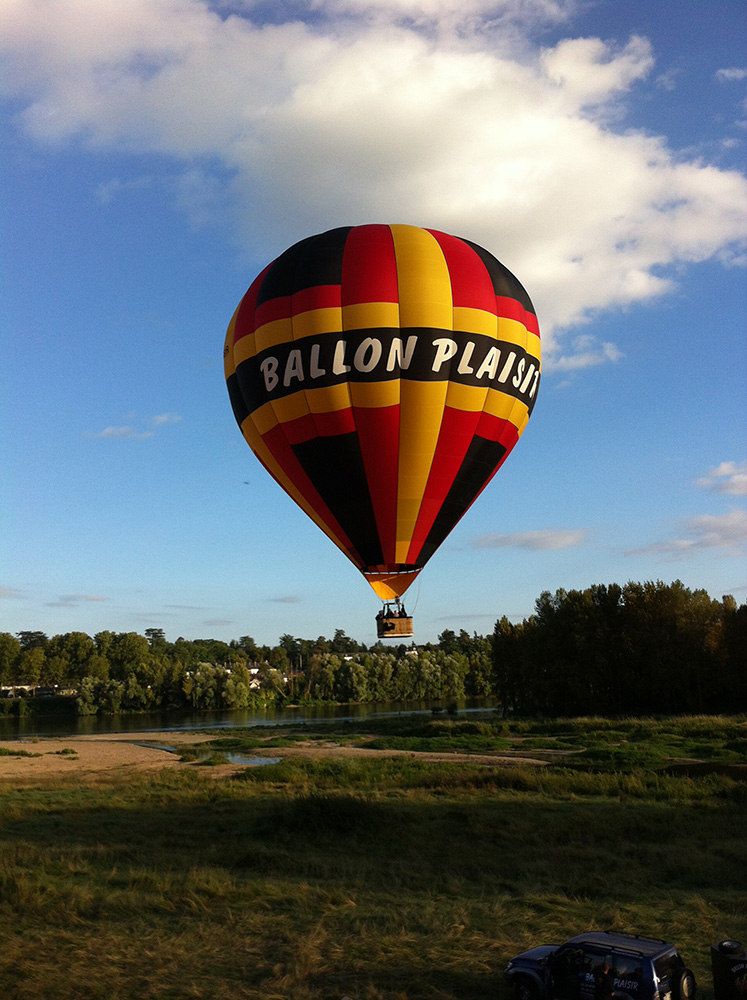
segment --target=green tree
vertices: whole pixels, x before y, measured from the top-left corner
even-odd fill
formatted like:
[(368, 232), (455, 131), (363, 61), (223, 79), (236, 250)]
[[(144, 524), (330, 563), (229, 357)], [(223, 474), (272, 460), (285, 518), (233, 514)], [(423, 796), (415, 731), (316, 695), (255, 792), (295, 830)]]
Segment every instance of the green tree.
[(16, 674), (16, 664), (21, 652), (21, 644), (18, 638), (9, 633), (0, 633), (0, 684), (7, 685), (11, 683)]
[(119, 712), (125, 698), (125, 685), (120, 681), (87, 676), (83, 678), (80, 684), (76, 701), (76, 710), (79, 715), (110, 714), (115, 714)]
[(16, 662), (16, 671), (15, 684), (38, 684), (43, 676), (45, 664), (45, 653), (41, 647), (35, 646), (22, 651)]
[(300, 640), (289, 634), (285, 634), (280, 637), (279, 644), (285, 652), (289, 663), (297, 663), (301, 653)]
[(250, 636), (243, 636), (237, 641), (233, 641), (230, 645), (244, 654), (246, 660), (255, 663), (265, 658), (256, 644), (254, 639)]
[(109, 675), (109, 663), (105, 656), (100, 653), (94, 640), (83, 632), (72, 632), (61, 635), (56, 635), (48, 642), (46, 650), (47, 665), (44, 678), (49, 683), (65, 684), (75, 686), (86, 676), (91, 676), (104, 679)]
[(441, 669), (434, 652), (430, 650), (424, 650), (417, 655), (412, 657), (407, 656), (402, 659), (411, 659), (412, 693), (410, 697), (419, 700), (432, 700), (441, 698)]
[(515, 627), (504, 614), (495, 624), (493, 641), (494, 680), (495, 692), (500, 702), (504, 715), (517, 709), (520, 704), (521, 693), (524, 693), (518, 679), (518, 645)]
[(332, 640), (329, 645), (331, 652), (344, 655), (356, 653), (360, 651), (360, 646), (356, 641), (347, 636), (344, 630), (340, 629), (336, 629)]
[(251, 689), (251, 675), (245, 665), (239, 665), (228, 669), (221, 694), (224, 707), (231, 709), (241, 709), (249, 707), (255, 699)]
[(161, 628), (149, 628), (143, 631), (152, 652), (162, 654), (166, 652), (168, 646), (164, 630)]
[(44, 632), (38, 631), (21, 631), (16, 634), (21, 644), (22, 651), (37, 648), (45, 649), (48, 641), (48, 637)]
[(150, 655), (150, 649), (147, 639), (137, 633), (131, 632), (116, 634), (108, 645), (108, 649), (105, 654), (109, 660), (112, 676), (116, 679), (123, 680), (130, 674), (139, 673), (143, 664), (147, 663)]
[(465, 683), (470, 670), (470, 663), (468, 657), (463, 653), (457, 653), (447, 655), (442, 653), (436, 655), (441, 663), (441, 697), (457, 701), (465, 696)]
[(368, 687), (365, 667), (355, 659), (343, 656), (336, 671), (335, 684), (335, 698), (342, 703), (356, 703), (368, 701)]
[(456, 634), (453, 630), (445, 629), (438, 637), (438, 646), (445, 654), (452, 654), (458, 651), (459, 647)]
[(393, 683), (395, 658), (393, 654), (383, 651), (364, 653), (360, 660), (366, 672), (368, 680), (369, 700), (382, 702), (394, 700), (394, 688)]
[(291, 666), (286, 649), (281, 646), (276, 646), (271, 649), (268, 658), (268, 662), (271, 667), (280, 673), (287, 676)]
[(96, 682), (94, 678), (86, 677), (81, 682), (76, 699), (76, 710), (78, 715), (83, 716), (92, 716), (97, 714), (99, 710), (96, 688)]

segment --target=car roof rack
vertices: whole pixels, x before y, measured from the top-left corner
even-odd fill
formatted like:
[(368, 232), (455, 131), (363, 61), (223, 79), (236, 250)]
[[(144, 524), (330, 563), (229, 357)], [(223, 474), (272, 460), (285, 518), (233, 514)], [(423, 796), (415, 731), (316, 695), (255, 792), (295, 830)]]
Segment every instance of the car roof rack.
[(665, 944), (669, 943), (661, 939), (644, 935), (628, 933), (612, 929), (606, 929), (603, 933), (620, 937), (649, 941), (653, 941), (658, 943)]

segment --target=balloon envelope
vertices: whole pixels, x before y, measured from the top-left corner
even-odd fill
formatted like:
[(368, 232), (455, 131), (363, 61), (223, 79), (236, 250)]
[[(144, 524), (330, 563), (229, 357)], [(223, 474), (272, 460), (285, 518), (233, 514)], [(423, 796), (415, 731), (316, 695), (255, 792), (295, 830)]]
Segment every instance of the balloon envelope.
[(228, 327), (224, 351), (225, 374), (234, 415), (249, 446), (280, 485), (350, 559), (384, 601), (401, 596), (503, 462), (523, 432), (536, 400), (540, 377), (540, 337), (532, 303), (519, 281), (487, 251), (468, 241), (433, 230), (403, 225), (369, 225), (334, 229), (295, 244), (262, 271), (244, 295)]

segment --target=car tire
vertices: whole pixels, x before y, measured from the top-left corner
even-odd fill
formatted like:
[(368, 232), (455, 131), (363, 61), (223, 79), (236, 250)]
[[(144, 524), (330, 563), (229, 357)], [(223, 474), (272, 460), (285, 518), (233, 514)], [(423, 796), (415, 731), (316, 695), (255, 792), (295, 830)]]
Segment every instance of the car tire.
[(521, 976), (516, 980), (514, 988), (516, 1000), (538, 1000), (538, 992), (536, 984), (529, 978), (525, 976)]
[(674, 983), (673, 992), (676, 1000), (693, 1000), (696, 990), (696, 983), (694, 975), (691, 970), (685, 968), (678, 974)]

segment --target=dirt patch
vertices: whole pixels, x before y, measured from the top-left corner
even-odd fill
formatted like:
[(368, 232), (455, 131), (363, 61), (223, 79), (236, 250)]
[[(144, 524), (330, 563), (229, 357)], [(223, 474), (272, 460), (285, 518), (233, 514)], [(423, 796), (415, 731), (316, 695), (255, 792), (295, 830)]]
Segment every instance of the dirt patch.
[[(0, 741), (1, 748), (19, 756), (0, 755), (0, 778), (31, 778), (75, 774), (82, 775), (106, 772), (135, 772), (200, 766), (192, 762), (182, 762), (177, 753), (162, 748), (201, 743), (215, 738), (214, 734), (188, 732), (152, 733), (110, 734), (91, 736)], [(268, 747), (264, 754), (273, 757), (298, 757), (313, 759), (382, 757), (402, 757), (440, 763), (468, 763), (486, 766), (545, 766), (546, 762), (533, 757), (498, 754), (448, 753), (424, 752), (392, 749), (378, 750), (310, 741), (283, 748)], [(221, 778), (242, 769), (243, 764), (225, 764), (203, 769), (213, 778)], [(262, 757), (262, 749), (252, 753)]]
[(267, 753), (276, 756), (291, 756), (315, 759), (376, 757), (381, 758), (404, 757), (432, 762), (449, 763), (469, 763), (487, 766), (546, 766), (546, 762), (535, 758), (502, 754), (456, 752), (437, 752), (391, 749), (370, 749), (365, 747), (330, 745), (319, 744), (311, 741), (307, 743), (296, 743), (293, 747), (268, 749)]
[(100, 736), (48, 738), (0, 741), (0, 749), (10, 752), (0, 754), (0, 778), (53, 776), (72, 773), (86, 774), (120, 770), (143, 771), (172, 767), (187, 766), (181, 762), (177, 754), (162, 747), (196, 743), (213, 738), (209, 735), (189, 733), (143, 733), (134, 735), (109, 734)]

